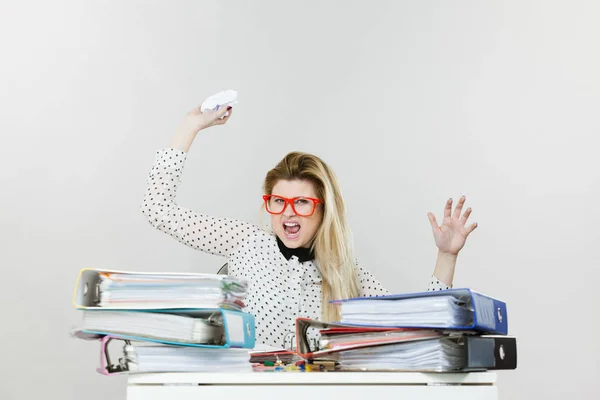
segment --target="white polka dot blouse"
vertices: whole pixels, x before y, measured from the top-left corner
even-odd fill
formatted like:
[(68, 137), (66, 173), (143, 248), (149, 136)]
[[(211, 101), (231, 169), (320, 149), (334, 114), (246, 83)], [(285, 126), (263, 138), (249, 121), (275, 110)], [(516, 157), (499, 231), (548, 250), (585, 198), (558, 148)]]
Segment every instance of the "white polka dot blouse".
[[(297, 317), (320, 319), (321, 277), (318, 266), (313, 260), (301, 262), (297, 256), (285, 257), (279, 247), (275, 235), (247, 222), (205, 215), (180, 206), (176, 203), (176, 195), (187, 154), (181, 150), (166, 148), (157, 151), (156, 159), (147, 179), (148, 184), (141, 207), (143, 213), (154, 227), (192, 248), (215, 255), (226, 257), (230, 275), (248, 280), (249, 286), (245, 310), (256, 316), (256, 342), (276, 347), (290, 348), (294, 342), (295, 322)], [(372, 296), (389, 294), (367, 269), (357, 266), (361, 296)], [(442, 290), (450, 288), (432, 276), (428, 290)]]

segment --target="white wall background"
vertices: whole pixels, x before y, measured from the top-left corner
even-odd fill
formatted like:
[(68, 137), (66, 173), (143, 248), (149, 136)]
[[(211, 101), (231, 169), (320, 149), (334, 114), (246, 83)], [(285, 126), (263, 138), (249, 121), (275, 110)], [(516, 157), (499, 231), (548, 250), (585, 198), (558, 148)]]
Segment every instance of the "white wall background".
[(0, 399), (124, 399), (126, 378), (106, 378), (97, 374), (98, 344), (70, 339), (69, 332), (80, 320), (70, 301), (78, 271), (83, 267), (162, 271), (215, 271), (223, 260), (191, 250), (152, 228), (138, 210), (157, 148), (167, 145), (182, 116), (209, 95), (226, 88), (239, 89), (240, 102), (229, 125), (201, 132), (189, 156), (178, 202), (204, 212), (257, 222), (263, 174), (290, 150), (311, 151), (325, 159), (339, 175), (349, 210), (359, 259), (394, 292), (423, 290), (437, 254), (425, 212), (433, 210), (440, 219), (445, 199), (466, 194), (478, 226), (460, 256), (454, 285), (471, 287), (508, 301), (510, 333), (518, 337), (519, 369), (499, 373), (500, 394), (503, 399), (597, 398), (599, 345), (599, 211), (598, 111), (600, 104), (599, 2), (588, 1), (377, 1), (369, 2), (187, 1), (51, 1), (0, 3), (0, 202), (1, 328)]

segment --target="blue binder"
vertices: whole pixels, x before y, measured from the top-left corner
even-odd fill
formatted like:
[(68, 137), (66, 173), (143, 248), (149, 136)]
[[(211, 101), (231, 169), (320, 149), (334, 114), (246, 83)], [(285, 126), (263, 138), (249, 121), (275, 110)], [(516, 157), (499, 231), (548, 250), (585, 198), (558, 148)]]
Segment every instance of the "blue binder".
[[(205, 316), (217, 313), (221, 313), (224, 327), (225, 340), (222, 345), (203, 344), (172, 341), (133, 335), (128, 335), (107, 331), (94, 331), (82, 329), (77, 329), (73, 331), (73, 335), (82, 339), (97, 339), (108, 336), (130, 340), (145, 341), (172, 345), (196, 347), (209, 348), (254, 348), (255, 344), (255, 320), (253, 314), (238, 311), (223, 309), (181, 309), (159, 310), (129, 310), (122, 309), (109, 311), (125, 311), (166, 313)], [(101, 308), (91, 308), (87, 311), (96, 312), (103, 312)]]
[[(352, 301), (371, 301), (376, 300), (401, 301), (405, 299), (422, 298), (451, 295), (459, 299), (464, 303), (464, 307), (472, 311), (472, 322), (467, 325), (445, 326), (436, 326), (416, 324), (412, 325), (392, 326), (398, 328), (446, 329), (450, 330), (471, 331), (491, 334), (504, 335), (508, 335), (507, 314), (506, 303), (502, 301), (480, 293), (468, 288), (462, 288), (439, 291), (423, 292), (387, 295), (374, 297), (363, 297), (344, 300), (335, 300), (330, 302), (337, 304)], [(353, 324), (357, 326), (368, 326), (363, 324)]]

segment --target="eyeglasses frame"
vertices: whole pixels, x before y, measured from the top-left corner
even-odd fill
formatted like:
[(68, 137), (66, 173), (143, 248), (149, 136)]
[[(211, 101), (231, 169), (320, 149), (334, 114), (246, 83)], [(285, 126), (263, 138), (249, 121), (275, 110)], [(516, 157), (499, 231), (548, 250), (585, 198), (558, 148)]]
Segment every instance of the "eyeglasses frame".
[[(300, 196), (292, 198), (286, 198), (282, 196), (270, 194), (263, 195), (263, 199), (265, 203), (265, 209), (271, 214), (275, 215), (279, 215), (283, 213), (289, 204), (296, 215), (305, 217), (309, 217), (313, 215), (316, 210), (318, 204), (324, 203), (323, 199), (308, 197)], [(313, 210), (311, 214), (305, 215), (298, 213), (295, 208), (294, 202), (299, 199), (309, 200), (313, 202)], [(268, 200), (272, 197), (281, 198), (285, 202), (281, 212), (276, 213), (270, 211), (267, 204)]]

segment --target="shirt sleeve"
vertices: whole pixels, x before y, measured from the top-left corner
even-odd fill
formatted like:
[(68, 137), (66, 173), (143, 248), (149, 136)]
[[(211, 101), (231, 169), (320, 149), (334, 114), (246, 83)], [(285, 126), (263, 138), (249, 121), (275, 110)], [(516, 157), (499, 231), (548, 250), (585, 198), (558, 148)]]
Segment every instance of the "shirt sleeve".
[(168, 234), (182, 243), (195, 249), (211, 254), (228, 257), (240, 244), (254, 236), (259, 232), (259, 228), (246, 222), (225, 218), (214, 217), (198, 213), (180, 206), (176, 202), (176, 194), (183, 168), (188, 153), (175, 149), (168, 148), (157, 151), (155, 162), (147, 178), (147, 188), (141, 206), (142, 213), (152, 226), (163, 232)]
[(445, 290), (451, 289), (451, 286), (446, 285), (446, 284), (439, 280), (433, 275), (432, 274), (430, 281), (428, 289), (428, 291), (432, 291)]

